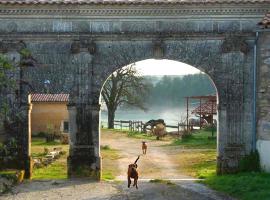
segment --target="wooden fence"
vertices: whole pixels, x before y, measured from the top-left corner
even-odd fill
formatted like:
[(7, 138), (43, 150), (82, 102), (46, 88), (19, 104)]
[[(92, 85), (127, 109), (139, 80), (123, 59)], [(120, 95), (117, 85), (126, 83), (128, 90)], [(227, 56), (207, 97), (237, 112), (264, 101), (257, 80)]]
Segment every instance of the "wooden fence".
[[(142, 133), (144, 132), (144, 125), (146, 124), (141, 121), (123, 120), (115, 120), (114, 123), (114, 128), (116, 129), (125, 130), (134, 131)], [(166, 129), (167, 128), (175, 129), (176, 130), (172, 132), (176, 132), (179, 135), (182, 130), (186, 129), (186, 125), (179, 123), (176, 125), (166, 125)], [(151, 128), (146, 127), (146, 130), (151, 130)]]

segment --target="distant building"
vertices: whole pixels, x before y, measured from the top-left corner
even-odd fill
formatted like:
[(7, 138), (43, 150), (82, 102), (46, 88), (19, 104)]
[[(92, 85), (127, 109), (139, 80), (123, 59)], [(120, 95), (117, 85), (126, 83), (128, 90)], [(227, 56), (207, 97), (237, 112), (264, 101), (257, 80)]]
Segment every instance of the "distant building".
[(69, 129), (69, 120), (68, 114), (67, 105), (69, 98), (69, 94), (31, 94), (31, 102), (32, 106), (31, 115), (31, 127), (32, 135), (38, 134), (40, 132), (57, 132), (68, 133)]

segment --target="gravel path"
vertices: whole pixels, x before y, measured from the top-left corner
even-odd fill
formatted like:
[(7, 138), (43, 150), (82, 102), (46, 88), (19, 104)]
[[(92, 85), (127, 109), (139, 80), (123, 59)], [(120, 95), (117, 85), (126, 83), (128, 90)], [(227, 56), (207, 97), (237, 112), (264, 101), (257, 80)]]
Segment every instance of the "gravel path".
[(1, 200), (67, 200), (231, 200), (232, 198), (219, 194), (199, 184), (188, 181), (178, 181), (171, 185), (141, 181), (139, 183), (139, 189), (132, 188), (128, 189), (125, 182), (92, 182), (85, 180), (67, 180), (65, 181), (34, 181), (22, 184), (13, 189), (12, 193), (0, 196)]
[[(48, 181), (38, 181), (26, 182), (13, 188), (12, 192), (3, 196), (0, 196), (0, 200), (57, 200), (61, 199), (66, 200), (138, 200), (231, 200), (232, 198), (214, 191), (200, 184), (194, 182), (191, 177), (186, 176), (177, 172), (175, 163), (161, 145), (166, 144), (166, 141), (148, 141), (148, 150), (146, 155), (141, 155), (138, 165), (139, 176), (138, 191), (135, 187), (127, 188), (126, 173), (128, 164), (133, 163), (137, 156), (141, 154), (141, 140), (124, 137), (119, 134), (102, 134), (102, 145), (108, 145), (114, 149), (118, 149), (120, 154), (121, 158), (117, 160), (120, 171), (117, 177), (118, 180), (113, 182), (92, 182), (86, 179), (66, 180), (56, 181), (52, 180)], [(152, 183), (148, 181), (151, 179), (171, 179), (172, 184), (160, 183)]]

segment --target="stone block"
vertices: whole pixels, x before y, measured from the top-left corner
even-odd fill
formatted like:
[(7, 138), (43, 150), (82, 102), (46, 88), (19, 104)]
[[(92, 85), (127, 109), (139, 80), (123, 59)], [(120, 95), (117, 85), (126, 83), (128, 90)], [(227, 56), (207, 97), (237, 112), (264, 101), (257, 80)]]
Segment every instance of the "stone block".
[(218, 32), (222, 33), (229, 32), (240, 32), (240, 22), (238, 21), (220, 21), (222, 22), (218, 22)]

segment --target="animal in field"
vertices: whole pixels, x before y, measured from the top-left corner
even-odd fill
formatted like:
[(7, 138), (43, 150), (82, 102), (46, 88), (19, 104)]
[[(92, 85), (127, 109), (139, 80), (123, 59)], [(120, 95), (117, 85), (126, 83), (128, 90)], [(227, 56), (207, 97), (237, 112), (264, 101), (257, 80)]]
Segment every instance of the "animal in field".
[(134, 179), (134, 184), (132, 185), (137, 187), (135, 188), (138, 189), (138, 188), (137, 184), (138, 180), (137, 161), (138, 161), (140, 156), (138, 156), (138, 157), (134, 163), (133, 164), (129, 164), (128, 169), (127, 175), (128, 181), (128, 188), (130, 187), (131, 183), (131, 179)]
[(161, 138), (159, 137), (163, 137), (167, 134), (166, 130), (166, 126), (163, 125), (165, 124), (159, 123), (161, 124), (156, 124), (152, 130), (151, 130), (154, 136), (155, 135), (157, 139), (158, 140)]
[(143, 130), (146, 134), (147, 130), (147, 126), (150, 126), (150, 130), (152, 130), (154, 127), (155, 126), (158, 124), (163, 124), (165, 127), (166, 125), (163, 119), (159, 119), (155, 120), (153, 119), (151, 120), (150, 120), (144, 124), (143, 129)]
[(143, 154), (146, 154), (147, 148), (147, 143), (144, 141), (142, 141), (142, 150)]

